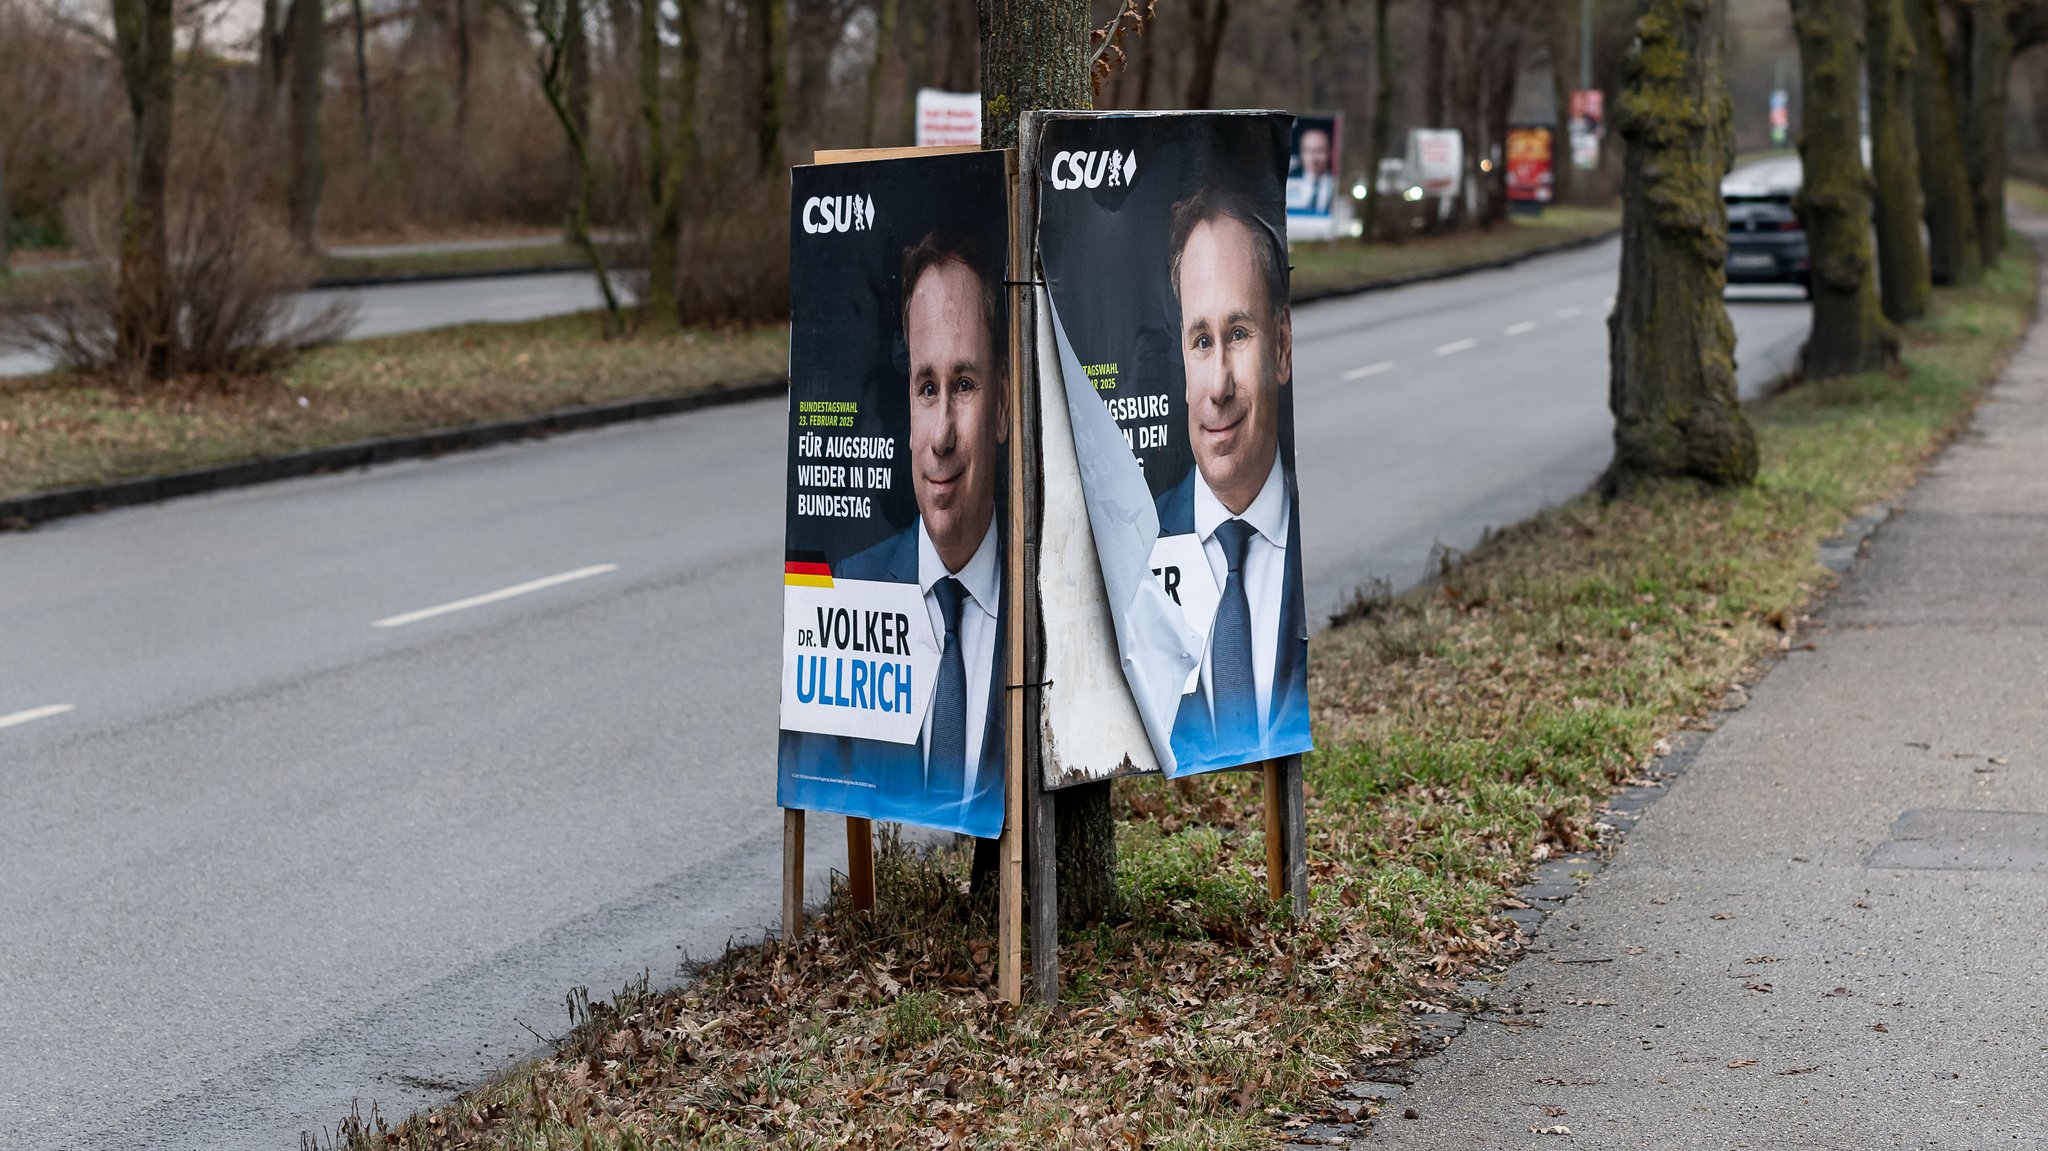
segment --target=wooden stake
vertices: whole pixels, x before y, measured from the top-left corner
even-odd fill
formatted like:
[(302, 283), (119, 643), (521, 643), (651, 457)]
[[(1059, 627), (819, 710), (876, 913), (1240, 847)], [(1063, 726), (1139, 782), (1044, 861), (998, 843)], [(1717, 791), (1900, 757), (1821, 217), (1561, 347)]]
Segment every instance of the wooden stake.
[(1014, 522), (1024, 541), (1022, 575), (1009, 603), (1023, 655), (1022, 672), (1015, 681), (1023, 719), (1013, 730), (1021, 739), (1021, 754), (1012, 754), (1022, 776), (1023, 803), (1016, 809), (1030, 843), (1028, 877), (1033, 984), (1037, 999), (1048, 1005), (1057, 1004), (1060, 994), (1054, 795), (1045, 785), (1040, 732), (1044, 646), (1037, 593), (1039, 521), (1042, 509), (1041, 477), (1036, 465), (1041, 458), (1037, 346), (1036, 171), (1041, 113), (1026, 113), (1020, 126), (1017, 166), (1016, 258), (1010, 279), (1020, 282), (1012, 315), (1017, 341), (1016, 419), (1010, 450), (1025, 466), (1013, 474), (1012, 502)]
[(846, 830), (848, 853), (848, 886), (853, 908), (857, 911), (871, 910), (875, 903), (874, 840), (872, 823), (869, 819), (849, 816), (846, 820)]
[(803, 809), (787, 808), (785, 812), (783, 863), (782, 937), (785, 943), (792, 943), (802, 936), (803, 927), (804, 853), (805, 813)]
[(1283, 761), (1282, 780), (1282, 799), (1285, 816), (1285, 856), (1288, 887), (1292, 895), (1293, 913), (1296, 918), (1306, 918), (1309, 912), (1309, 897), (1305, 837), (1305, 799), (1301, 755), (1293, 755)]
[[(1022, 1002), (1024, 772), (1026, 756), (1024, 693), (1018, 686), (1004, 691), (1004, 711), (1006, 726), (1003, 830), (998, 847), (999, 888), (999, 995), (1009, 1004)], [(1003, 672), (1006, 684), (1021, 685), (1025, 680), (1024, 597), (1026, 534), (1017, 494), (1024, 491), (1027, 460), (1023, 446), (1024, 405), (1021, 397), (1025, 383), (1020, 324), (1025, 287), (1013, 283), (1009, 289), (1010, 339), (1010, 492), (1005, 583), (1010, 610), (1005, 624), (1006, 664)], [(1014, 271), (1022, 262), (1021, 225), (1014, 191), (1009, 201), (1009, 280), (1023, 279)], [(1008, 186), (1017, 187), (1017, 155), (1007, 151)]]
[(1286, 893), (1285, 856), (1285, 839), (1283, 801), (1282, 761), (1271, 759), (1263, 762), (1263, 799), (1265, 842), (1269, 898), (1278, 901)]

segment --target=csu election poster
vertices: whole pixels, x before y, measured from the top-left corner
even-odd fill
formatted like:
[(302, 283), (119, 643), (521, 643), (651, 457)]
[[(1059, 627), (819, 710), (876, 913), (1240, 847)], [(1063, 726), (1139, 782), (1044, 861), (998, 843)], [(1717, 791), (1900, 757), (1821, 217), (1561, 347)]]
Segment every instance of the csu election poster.
[(1169, 776), (1213, 770), (1299, 753), (1311, 747), (1306, 685), (1307, 638), (1293, 448), (1292, 333), (1285, 234), (1293, 118), (1283, 113), (1053, 115), (1044, 122), (1038, 148), (1038, 249), (1081, 481), (1123, 668), (1157, 762)]
[(1005, 534), (1008, 421), (1007, 184), (1005, 154), (981, 152), (796, 168), (792, 173), (790, 390), (778, 786), (779, 805), (924, 825), (984, 837), (998, 836), (1003, 821)]

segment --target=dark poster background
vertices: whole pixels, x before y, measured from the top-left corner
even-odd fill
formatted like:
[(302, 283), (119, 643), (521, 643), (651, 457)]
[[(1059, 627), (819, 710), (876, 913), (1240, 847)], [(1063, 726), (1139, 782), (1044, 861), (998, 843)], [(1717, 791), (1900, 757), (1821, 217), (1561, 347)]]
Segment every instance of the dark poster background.
[[(909, 465), (908, 355), (903, 336), (900, 273), (903, 252), (935, 230), (974, 237), (1003, 278), (1007, 276), (1007, 181), (1005, 156), (991, 152), (801, 167), (792, 171), (790, 403), (786, 477), (786, 561), (835, 563), (911, 525), (918, 516)], [(799, 517), (796, 513), (799, 463), (843, 463), (890, 467), (894, 474), (890, 489), (844, 492), (873, 498), (872, 519)], [(896, 443), (894, 460), (845, 461), (797, 456), (797, 435), (811, 429), (822, 435), (892, 436)], [(873, 226), (843, 231), (805, 232), (807, 207), (815, 225), (826, 210), (857, 196), (874, 202)], [(855, 401), (861, 406), (850, 427), (803, 427), (805, 401)], [(831, 202), (809, 209), (813, 197)]]
[[(1173, 293), (1169, 264), (1169, 215), (1173, 205), (1205, 183), (1229, 182), (1269, 209), (1261, 222), (1285, 242), (1284, 186), (1292, 145), (1291, 115), (1263, 112), (1111, 116), (1053, 120), (1045, 126), (1039, 153), (1039, 234), (1061, 237), (1061, 243), (1041, 245), (1039, 257), (1058, 316), (1084, 368), (1116, 364), (1115, 389), (1097, 388), (1104, 401), (1160, 397), (1166, 415), (1117, 421), (1127, 432), (1163, 424), (1164, 445), (1133, 446), (1155, 497), (1176, 485), (1194, 464), (1186, 433), (1187, 413), (1179, 336), (1180, 312)], [(1072, 163), (1051, 170), (1061, 153), (1102, 153), (1136, 154), (1135, 179), (1113, 185), (1106, 173), (1097, 187), (1055, 188), (1052, 177), (1070, 178)], [(1284, 466), (1293, 471), (1294, 428), (1291, 395), (1281, 414), (1280, 441)]]

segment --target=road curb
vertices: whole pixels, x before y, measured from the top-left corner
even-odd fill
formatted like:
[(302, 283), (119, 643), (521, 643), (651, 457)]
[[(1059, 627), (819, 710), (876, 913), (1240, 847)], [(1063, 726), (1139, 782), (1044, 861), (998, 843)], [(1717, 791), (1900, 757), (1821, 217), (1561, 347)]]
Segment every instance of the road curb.
[(1365, 294), (1454, 278), (1470, 274), (1503, 269), (1530, 260), (1597, 245), (1619, 236), (1621, 229), (1618, 225), (1594, 234), (1543, 245), (1518, 253), (1479, 263), (1457, 265), (1349, 286), (1316, 290), (1290, 296), (1290, 304), (1298, 305)]
[[(592, 272), (592, 266), (588, 262), (566, 261), (560, 262), (490, 269), (486, 268), (323, 276), (312, 281), (309, 287), (313, 289), (348, 289), (464, 281), (484, 279), (526, 277), (555, 274)], [(619, 267), (608, 265), (608, 271), (620, 271)]]
[(0, 530), (23, 530), (44, 522), (75, 515), (406, 459), (432, 456), (496, 444), (770, 398), (788, 392), (787, 378), (774, 377), (717, 385), (685, 395), (649, 397), (562, 409), (529, 417), (357, 441), (274, 456), (121, 481), (52, 489), (0, 500)]

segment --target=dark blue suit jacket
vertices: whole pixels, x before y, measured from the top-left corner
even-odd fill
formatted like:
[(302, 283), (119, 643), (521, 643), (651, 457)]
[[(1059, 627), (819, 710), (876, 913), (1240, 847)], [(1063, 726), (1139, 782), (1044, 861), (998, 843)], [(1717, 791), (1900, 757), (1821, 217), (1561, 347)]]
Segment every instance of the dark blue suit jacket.
[[(778, 801), (781, 806), (830, 811), (858, 817), (916, 824), (987, 838), (999, 836), (1002, 824), (1006, 713), (1004, 694), (1006, 628), (1002, 626), (1010, 594), (1005, 578), (986, 706), (984, 737), (974, 792), (965, 799), (926, 794), (922, 746), (782, 730), (779, 739)], [(836, 578), (917, 584), (918, 580), (917, 524), (831, 567)], [(1003, 562), (1005, 545), (1000, 515), (996, 521), (998, 564)], [(848, 781), (835, 783), (799, 778), (805, 775)]]
[[(1307, 632), (1300, 558), (1300, 509), (1293, 474), (1276, 460), (1282, 470), (1290, 505), (1280, 616), (1280, 636), (1275, 651), (1270, 709), (1263, 732), (1215, 732), (1202, 686), (1182, 697), (1170, 739), (1177, 763), (1175, 775), (1219, 769), (1300, 753), (1312, 747), (1306, 689)], [(1191, 466), (1184, 480), (1155, 500), (1162, 538), (1195, 533), (1194, 498), (1198, 469)]]

